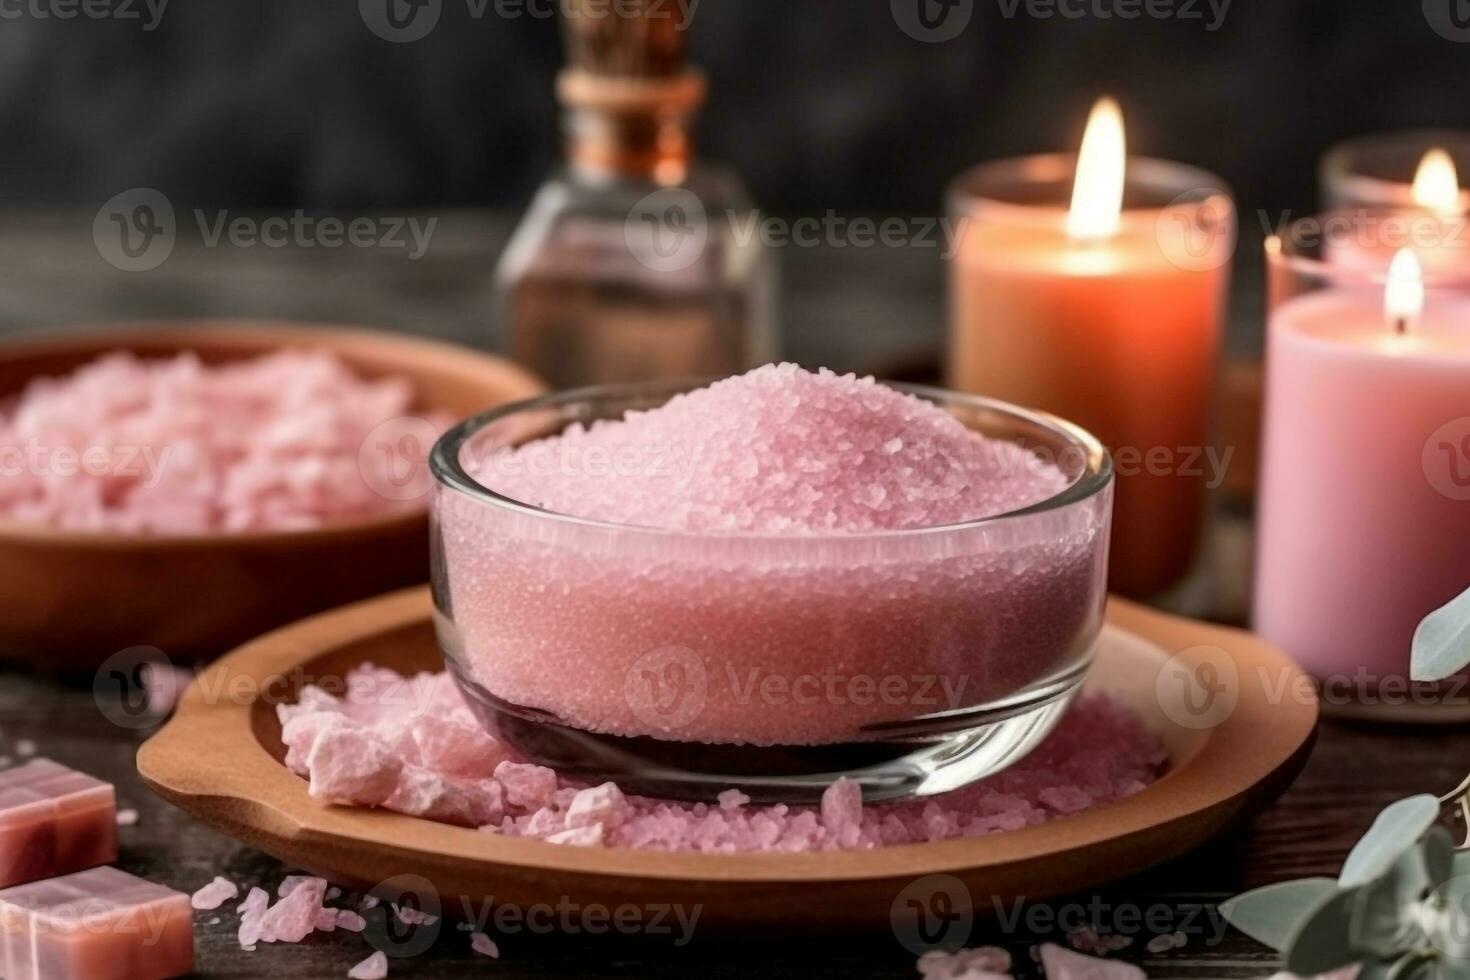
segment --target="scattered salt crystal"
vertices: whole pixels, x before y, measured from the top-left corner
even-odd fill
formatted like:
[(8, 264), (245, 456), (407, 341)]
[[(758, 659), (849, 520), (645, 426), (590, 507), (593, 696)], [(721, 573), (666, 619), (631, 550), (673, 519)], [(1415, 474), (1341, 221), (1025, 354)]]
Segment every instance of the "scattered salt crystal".
[(327, 891), (325, 897), (329, 901), (334, 900), (340, 897), (342, 893), (341, 889), (335, 886), (331, 886)]
[(1040, 959), (1048, 980), (1147, 980), (1144, 971), (1132, 964), (1115, 960), (1106, 960), (1085, 955), (1048, 942), (1040, 946)]
[(368, 895), (363, 898), (359, 904), (359, 908), (364, 911), (373, 909), (379, 906), (381, 900), (376, 896)]
[(1013, 960), (1007, 950), (997, 947), (978, 947), (954, 951), (932, 950), (920, 955), (917, 965), (919, 973), (927, 980), (989, 980), (1008, 976)]
[(737, 810), (750, 803), (750, 797), (738, 789), (729, 789), (718, 794), (717, 799), (718, 806), (725, 810)]
[[(22, 472), (0, 485), (0, 517), (78, 530), (168, 534), (311, 528), (330, 522), (422, 506), (378, 491), (405, 462), (394, 455), (361, 452), (368, 435), (381, 424), (409, 416), (415, 392), (406, 378), (361, 379), (335, 355), (323, 351), (289, 350), (223, 365), (205, 365), (192, 353), (148, 361), (123, 352), (104, 356), (63, 377), (37, 379), (0, 411), (0, 446), (38, 446), (53, 455), (65, 450), (100, 462), (68, 471)], [(448, 420), (435, 417), (428, 424), (440, 429)]]
[(14, 743), (14, 750), (16, 754), (22, 758), (28, 758), (35, 755), (37, 751), (37, 743), (29, 739), (20, 739)]
[(498, 944), (486, 934), (480, 931), (474, 931), (470, 933), (471, 949), (478, 954), (492, 958), (499, 958)]
[(172, 713), (181, 695), (195, 677), (193, 671), (163, 663), (149, 662), (142, 666), (142, 684), (149, 712), (154, 715), (165, 716)]
[(116, 816), (116, 822), (118, 826), (125, 827), (135, 826), (139, 820), (139, 814), (137, 810), (132, 808), (125, 808), (117, 811)]
[(337, 910), (336, 926), (346, 931), (362, 932), (366, 925), (366, 921), (362, 915), (352, 910)]
[(844, 778), (838, 780), (825, 790), (821, 799), (821, 814), (823, 827), (846, 846), (856, 845), (861, 830), (863, 814), (861, 787), (855, 781)]
[(217, 876), (213, 881), (197, 890), (191, 897), (191, 906), (197, 910), (210, 910), (217, 909), (227, 901), (232, 900), (239, 896), (239, 890), (237, 885), (222, 877)]
[(385, 953), (379, 951), (374, 953), (350, 969), (347, 975), (350, 980), (384, 980), (388, 975), (388, 961)]
[(410, 906), (401, 906), (395, 903), (390, 903), (391, 908), (400, 921), (407, 925), (431, 925), (439, 921), (439, 917)]

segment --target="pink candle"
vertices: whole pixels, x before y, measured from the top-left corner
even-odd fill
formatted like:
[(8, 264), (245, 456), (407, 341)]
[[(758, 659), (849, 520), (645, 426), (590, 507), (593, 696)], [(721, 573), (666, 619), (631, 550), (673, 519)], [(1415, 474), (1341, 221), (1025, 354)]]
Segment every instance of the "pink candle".
[[(1269, 319), (1266, 419), (1255, 598), (1255, 627), (1319, 677), (1355, 677), (1351, 693), (1370, 693), (1407, 676), (1411, 636), (1420, 618), (1470, 585), (1470, 331), (1470, 300), (1445, 292), (1427, 303), (1412, 252), (1396, 257), (1388, 284), (1335, 285), (1279, 301)], [(1298, 258), (1280, 259), (1280, 243), (1272, 242), (1273, 275)]]

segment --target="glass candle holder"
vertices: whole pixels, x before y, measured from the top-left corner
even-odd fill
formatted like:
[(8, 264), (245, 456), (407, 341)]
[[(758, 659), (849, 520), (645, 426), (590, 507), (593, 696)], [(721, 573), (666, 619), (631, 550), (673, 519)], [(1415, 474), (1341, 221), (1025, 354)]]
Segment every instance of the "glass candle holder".
[(1470, 299), (1454, 280), (1426, 271), (1416, 278), (1410, 252), (1392, 266), (1340, 261), (1334, 253), (1348, 242), (1375, 235), (1383, 212), (1356, 210), (1300, 219), (1267, 241), (1268, 292), (1267, 367), (1262, 483), (1259, 494), (1254, 626), (1261, 635), (1285, 649), (1321, 681), (1324, 709), (1341, 714), (1413, 720), (1467, 715), (1465, 695), (1455, 690), (1458, 707), (1439, 689), (1410, 684), (1410, 641), (1421, 618), (1470, 586), (1470, 306)]
[(438, 442), (430, 460), (437, 482), (432, 550), (439, 639), (448, 665), (486, 727), (529, 758), (589, 781), (614, 780), (630, 792), (706, 800), (733, 786), (760, 800), (811, 801), (840, 776), (854, 778), (870, 801), (933, 794), (954, 789), (1017, 761), (1052, 728), (1087, 672), (1102, 623), (1112, 494), (1111, 461), (1097, 440), (1069, 423), (993, 401), (922, 388), (894, 386), (941, 406), (978, 433), (1024, 444), (1038, 461), (1061, 468), (1069, 484), (1051, 499), (1012, 512), (948, 526), (890, 532), (817, 535), (703, 534), (600, 522), (542, 510), (491, 491), (473, 475), (506, 458), (502, 451), (565, 428), (657, 407), (693, 384), (642, 384), (570, 391), (498, 409), (457, 425)]
[(1111, 576), (1113, 590), (1138, 598), (1156, 598), (1184, 580), (1195, 566), (1204, 525), (1215, 384), (1236, 226), (1234, 206), (1224, 183), (1207, 172), (1170, 162), (1138, 158), (1128, 159), (1121, 219), (1116, 233), (1104, 239), (1074, 240), (1067, 232), (1068, 205), (1076, 173), (1076, 155), (1053, 154), (986, 163), (958, 177), (948, 193), (948, 211), (959, 230), (957, 251), (950, 261), (949, 383), (956, 388), (1031, 406), (1074, 420), (1098, 436), (1114, 456), (1118, 480)]
[[(1335, 145), (1322, 158), (1319, 171), (1323, 208), (1330, 212), (1358, 208), (1408, 209), (1432, 206), (1430, 201), (1416, 199), (1414, 191), (1415, 178), (1428, 155), (1438, 149), (1448, 156), (1455, 174), (1470, 174), (1470, 132), (1456, 130), (1418, 129), (1357, 137)], [(1470, 195), (1459, 189), (1456, 179), (1449, 197), (1434, 203), (1452, 207), (1458, 214), (1470, 210)]]

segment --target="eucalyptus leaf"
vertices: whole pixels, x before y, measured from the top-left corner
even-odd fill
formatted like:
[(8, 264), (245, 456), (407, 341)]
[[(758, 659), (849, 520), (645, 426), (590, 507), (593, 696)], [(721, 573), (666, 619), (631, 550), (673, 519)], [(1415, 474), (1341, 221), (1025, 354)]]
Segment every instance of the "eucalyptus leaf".
[(1470, 872), (1470, 864), (1462, 870), (1457, 870), (1457, 855), (1454, 842), (1448, 830), (1441, 826), (1434, 826), (1429, 830), (1424, 839), (1422, 848), (1425, 872), (1430, 887), (1436, 887), (1453, 877)]
[(1357, 889), (1358, 898), (1352, 907), (1351, 942), (1353, 949), (1375, 957), (1392, 957), (1403, 953), (1421, 934), (1410, 913), (1411, 906), (1425, 899), (1429, 895), (1430, 881), (1426, 866), (1426, 856), (1422, 847), (1411, 847), (1397, 859), (1386, 874)]
[(1415, 844), (1436, 821), (1441, 806), (1435, 796), (1424, 794), (1395, 802), (1380, 813), (1368, 831), (1347, 856), (1337, 883), (1344, 888), (1353, 888), (1370, 882), (1387, 874), (1401, 855)]
[(1279, 952), (1285, 949), (1288, 941), (1297, 931), (1313, 908), (1338, 891), (1337, 883), (1327, 878), (1309, 878), (1275, 884), (1251, 891), (1222, 903), (1219, 911), (1233, 926), (1249, 936)]
[(1470, 589), (1422, 619), (1413, 637), (1411, 651), (1411, 678), (1416, 681), (1439, 681), (1455, 675), (1470, 664)]
[(1301, 926), (1289, 939), (1283, 957), (1286, 970), (1299, 977), (1313, 977), (1367, 959), (1363, 952), (1354, 948), (1352, 930), (1354, 905), (1360, 897), (1354, 890), (1339, 890), (1310, 907)]

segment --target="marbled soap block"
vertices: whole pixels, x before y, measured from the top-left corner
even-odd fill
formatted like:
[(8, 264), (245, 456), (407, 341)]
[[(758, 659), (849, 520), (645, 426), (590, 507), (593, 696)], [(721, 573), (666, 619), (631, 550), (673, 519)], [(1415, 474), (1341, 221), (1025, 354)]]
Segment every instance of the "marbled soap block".
[(117, 858), (116, 796), (111, 785), (46, 759), (40, 759), (0, 772), (0, 887), (44, 879), (110, 863)]
[(0, 975), (7, 980), (160, 980), (187, 975), (193, 971), (192, 913), (189, 896), (107, 866), (0, 891)]

